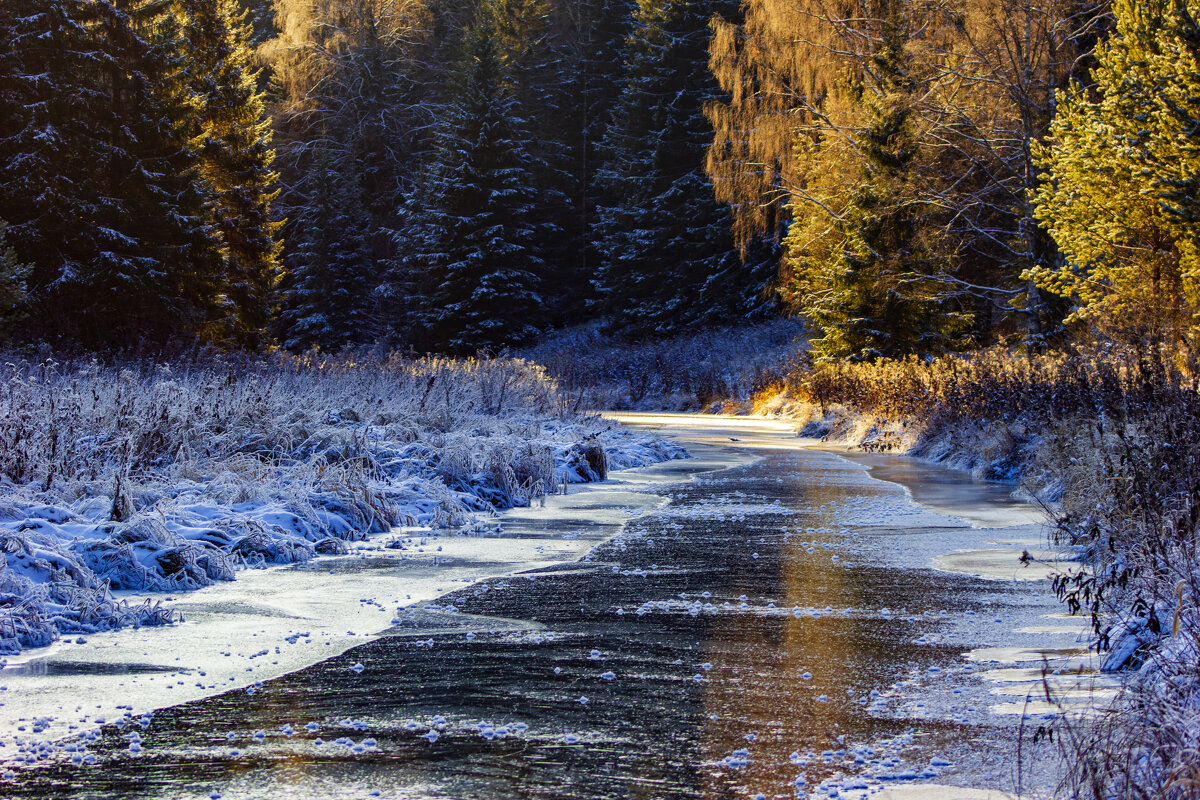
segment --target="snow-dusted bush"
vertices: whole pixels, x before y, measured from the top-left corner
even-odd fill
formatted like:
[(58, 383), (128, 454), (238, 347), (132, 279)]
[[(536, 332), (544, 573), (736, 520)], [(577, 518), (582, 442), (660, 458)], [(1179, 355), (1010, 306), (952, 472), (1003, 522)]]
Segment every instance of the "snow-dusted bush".
[(572, 409), (620, 409), (690, 411), (728, 407), (735, 410), (761, 388), (782, 376), (790, 362), (804, 347), (803, 327), (795, 320), (779, 320), (679, 334), (666, 338), (629, 341), (604, 334), (597, 325), (583, 326), (556, 333), (520, 355), (543, 366), (555, 378)]
[(580, 446), (598, 447), (623, 467), (649, 463), (681, 454), (663, 441), (622, 431), (604, 420), (567, 413), (564, 398), (542, 368), (522, 360), (366, 359), (345, 357), (197, 358), (171, 364), (28, 361), (10, 355), (0, 385), (0, 547), (0, 651), (48, 642), (57, 632), (97, 630), (122, 624), (163, 622), (161, 610), (113, 603), (109, 588), (177, 592), (232, 578), (239, 567), (292, 562), (346, 550), (346, 542), (401, 525), (463, 526), (473, 514), (521, 505), (561, 484), (601, 478), (577, 458)]
[(1106, 383), (1120, 386), (1128, 374), (1131, 354), (1116, 349), (1069, 355), (1058, 353), (1031, 355), (999, 347), (963, 355), (954, 355), (926, 361), (915, 357), (859, 363), (835, 362), (816, 365), (801, 358), (783, 378), (761, 390), (752, 401), (755, 412), (795, 418), (806, 434), (841, 441), (869, 450), (902, 452), (938, 460), (949, 460), (985, 479), (1015, 480), (1045, 468), (1039, 461), (1047, 432), (1055, 425), (1067, 432), (1082, 421), (1095, 418), (1096, 389)]
[(1062, 795), (1086, 800), (1191, 800), (1200, 796), (1197, 772), (1200, 766), (1200, 651), (1195, 630), (1184, 636), (1174, 635), (1139, 672), (1132, 674), (1112, 704), (1082, 719), (1065, 717), (1043, 731), (1052, 731), (1069, 767)]

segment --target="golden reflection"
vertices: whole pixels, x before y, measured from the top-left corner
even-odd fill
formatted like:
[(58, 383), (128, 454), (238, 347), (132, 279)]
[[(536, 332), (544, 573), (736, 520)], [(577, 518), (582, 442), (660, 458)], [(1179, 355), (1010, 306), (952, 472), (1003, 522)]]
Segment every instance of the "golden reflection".
[[(774, 599), (777, 607), (715, 617), (707, 647), (712, 668), (703, 684), (704, 731), (703, 756), (706, 762), (718, 762), (740, 749), (749, 750), (750, 762), (739, 771), (723, 766), (706, 767), (705, 796), (712, 798), (744, 798), (760, 792), (768, 798), (796, 797), (795, 777), (807, 773), (810, 789), (821, 767), (820, 759), (806, 770), (788, 760), (793, 751), (839, 749), (835, 741), (854, 712), (847, 694), (847, 667), (858, 661), (856, 653), (874, 646), (861, 635), (861, 627), (847, 620), (835, 621), (823, 609), (832, 605), (838, 615), (846, 606), (858, 606), (861, 597), (853, 573), (832, 561), (833, 551), (817, 546), (810, 555), (801, 542), (812, 535), (793, 534), (782, 546), (780, 561), (780, 598)], [(792, 610), (798, 606), (802, 611), (798, 618)]]

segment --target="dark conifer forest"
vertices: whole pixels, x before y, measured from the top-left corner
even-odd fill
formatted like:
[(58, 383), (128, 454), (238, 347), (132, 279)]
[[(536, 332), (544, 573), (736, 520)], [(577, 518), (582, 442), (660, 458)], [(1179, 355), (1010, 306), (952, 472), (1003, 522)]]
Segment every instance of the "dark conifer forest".
[(1070, 0), (837, 0), (94, 0), (6, 0), (0, 8), (0, 300), (5, 338), (82, 349), (120, 350), (196, 342), (224, 349), (340, 350), (365, 346), (464, 355), (523, 346), (552, 330), (588, 321), (623, 337), (657, 337), (793, 312), (808, 322), (816, 362), (940, 355), (1000, 342), (1040, 349), (1084, 336), (1163, 342), (1189, 336), (1195, 320), (1194, 151), (1188, 142), (1194, 16), (1176, 2), (1110, 5)]
[(737, 15), (736, 3), (509, 0), (421, 3), (402, 0), (321, 0), (312, 3), (259, 0), (7, 0), (0, 9), (0, 220), (4, 220), (3, 301), (6, 337), (88, 349), (154, 348), (195, 341), (224, 348), (323, 350), (372, 345), (465, 355), (525, 344), (552, 328), (597, 318), (618, 331), (659, 334), (769, 313), (775, 304), (767, 289), (778, 259), (777, 242), (767, 236), (744, 261), (733, 243), (729, 208), (714, 199), (703, 165), (712, 134), (703, 109), (724, 96), (707, 67), (710, 17)]

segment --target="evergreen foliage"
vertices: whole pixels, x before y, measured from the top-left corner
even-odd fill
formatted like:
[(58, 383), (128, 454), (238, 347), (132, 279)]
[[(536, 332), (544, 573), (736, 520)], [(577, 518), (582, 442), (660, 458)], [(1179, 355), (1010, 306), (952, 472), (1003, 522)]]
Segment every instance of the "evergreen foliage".
[(30, 272), (30, 267), (20, 262), (14, 249), (7, 244), (8, 224), (0, 218), (0, 341), (11, 335), (13, 326), (25, 318), (26, 281)]
[(93, 248), (93, 233), (83, 221), (93, 217), (95, 191), (92, 179), (102, 151), (97, 127), (108, 98), (94, 77), (112, 62), (85, 27), (80, 7), (67, 1), (13, 0), (0, 5), (0, 214), (9, 223), (8, 240), (20, 260), (31, 265), (30, 285), (35, 288), (34, 299), (49, 310), (45, 298), (53, 283), (84, 267)]
[(185, 81), (183, 44), (179, 20), (170, 9), (148, 3), (53, 0), (17, 8), (14, 47), (16, 113), (6, 122), (0, 160), (0, 180), (4, 185), (0, 213), (14, 226), (9, 238), (22, 261), (33, 264), (30, 285), (36, 331), (95, 344), (122, 345), (195, 334), (211, 316), (217, 284), (217, 253), (205, 210), (206, 198), (196, 177), (196, 147), (189, 126), (196, 109)]
[(594, 270), (601, 261), (594, 242), (598, 209), (605, 203), (598, 176), (603, 164), (603, 137), (612, 117), (612, 111), (623, 89), (624, 70), (621, 52), (632, 27), (633, 0), (582, 0), (571, 3), (572, 36), (566, 44), (559, 46), (562, 76), (559, 81), (555, 106), (562, 143), (560, 174), (565, 177), (562, 210), (566, 212), (559, 224), (563, 231), (561, 239), (565, 260), (554, 261), (557, 277), (553, 291), (558, 295), (556, 322), (577, 320), (596, 308), (598, 298), (593, 288)]
[(395, 345), (466, 352), (526, 341), (541, 329), (620, 309), (616, 323), (630, 330), (666, 331), (759, 313), (775, 249), (760, 247), (749, 270), (739, 262), (728, 234), (729, 211), (713, 201), (699, 167), (707, 137), (702, 107), (717, 94), (705, 63), (708, 18), (714, 10), (736, 14), (736, 6), (649, 0), (634, 21), (632, 0), (490, 0), (484, 4), (390, 0), (280, 0), (271, 5), (261, 0), (7, 0), (0, 8), (0, 210), (17, 263), (29, 264), (24, 335), (105, 348), (154, 347), (189, 338), (253, 349), (276, 336), (291, 349), (353, 347), (385, 336)]
[(539, 190), (533, 200), (540, 233), (533, 245), (542, 265), (541, 286), (547, 321), (563, 322), (568, 309), (579, 307), (578, 297), (586, 284), (582, 260), (585, 256), (588, 233), (583, 215), (584, 189), (580, 172), (583, 118), (583, 98), (576, 93), (572, 80), (579, 55), (568, 45), (576, 36), (554, 36), (555, 27), (572, 23), (572, 15), (587, 13), (565, 5), (555, 9), (548, 0), (492, 0), (490, 15), (496, 30), (496, 48), (509, 86), (521, 109), (529, 159), (530, 179)]
[(306, 340), (293, 325), (313, 312), (311, 307), (293, 308), (289, 304), (307, 296), (299, 287), (315, 236), (305, 228), (307, 221), (326, 212), (313, 205), (328, 201), (313, 194), (312, 187), (336, 174), (345, 183), (336, 190), (356, 216), (342, 219), (345, 241), (337, 247), (362, 259), (353, 269), (354, 276), (368, 276), (370, 299), (386, 298), (387, 317), (351, 334), (343, 330), (346, 323), (333, 321), (334, 309), (327, 314), (338, 333), (334, 339), (361, 342), (386, 332), (393, 341), (411, 344), (405, 309), (412, 303), (405, 269), (385, 269), (386, 265), (403, 261), (391, 233), (402, 227), (403, 207), (431, 146), (432, 133), (445, 105), (446, 72), (443, 36), (427, 7), (399, 0), (324, 0), (320, 2), (278, 3), (277, 18), (280, 34), (263, 49), (270, 63), (276, 98), (271, 110), (279, 149), (279, 168), (285, 188), (276, 204), (289, 220), (281, 232), (286, 243), (282, 260), (295, 274), (282, 277), (282, 311), (277, 327), (291, 348), (304, 348), (317, 342)]
[(105, 42), (114, 47), (115, 67), (109, 74), (110, 107), (106, 109), (108, 131), (102, 155), (103, 170), (95, 219), (99, 247), (84, 273), (63, 288), (69, 304), (88, 309), (83, 319), (101, 340), (112, 330), (122, 342), (134, 342), (146, 335), (153, 341), (197, 333), (213, 318), (220, 285), (219, 239), (210, 221), (208, 192), (199, 178), (198, 142), (193, 122), (198, 112), (197, 99), (190, 88), (183, 22), (174, 10), (151, 0), (127, 0), (107, 10), (101, 24)]
[(514, 95), (497, 50), (496, 8), (484, 3), (466, 40), (457, 93), (439, 130), (436, 149), (421, 188), (424, 199), (413, 221), (417, 228), (407, 239), (418, 247), (407, 261), (421, 265), (422, 307), (413, 319), (426, 346), (456, 354), (469, 354), (481, 349), (495, 350), (529, 341), (540, 331), (544, 316), (542, 285), (544, 264), (539, 255), (539, 237), (548, 234), (538, 216), (537, 190), (531, 179), (537, 169), (519, 101)]
[(603, 147), (605, 162), (598, 179), (606, 200), (598, 210), (595, 239), (601, 260), (594, 279), (600, 302), (616, 327), (633, 332), (666, 332), (676, 328), (712, 322), (752, 311), (762, 301), (744, 290), (759, 287), (745, 277), (754, 270), (741, 265), (730, 230), (732, 220), (727, 207), (717, 203), (703, 171), (704, 151), (712, 135), (704, 116), (704, 106), (718, 95), (718, 87), (707, 69), (708, 19), (718, 7), (695, 0), (641, 0), (635, 16), (635, 28), (625, 44), (626, 85), (617, 101)]
[(193, 122), (198, 127), (200, 167), (212, 216), (211, 223), (220, 236), (223, 267), (220, 285), (227, 304), (222, 333), (244, 345), (257, 344), (269, 320), (272, 289), (278, 280), (280, 245), (276, 235), (280, 223), (272, 219), (270, 204), (277, 194), (272, 164), (275, 154), (271, 147), (272, 132), (249, 47), (251, 32), (248, 16), (233, 0), (180, 0), (186, 21), (188, 79), (197, 107)]
[[(944, 277), (951, 255), (939, 238), (935, 204), (929, 202), (921, 182), (921, 144), (912, 107), (921, 84), (912, 71), (906, 48), (911, 30), (899, 3), (894, 3), (881, 21), (878, 49), (860, 80), (846, 88), (858, 98), (861, 118), (847, 146), (832, 137), (801, 150), (811, 158), (838, 152), (849, 173), (828, 174), (826, 184), (804, 200), (824, 207), (830, 213), (813, 224), (795, 224), (785, 241), (799, 306), (821, 334), (811, 342), (816, 360), (897, 358), (909, 355), (932, 356), (961, 345), (971, 321), (957, 306), (955, 289)], [(800, 206), (792, 211), (798, 217), (806, 212)]]
[(356, 186), (335, 171), (328, 156), (322, 152), (309, 176), (308, 199), (296, 225), (297, 232), (290, 258), (291, 282), (282, 316), (284, 347), (297, 351), (316, 346), (329, 353), (365, 342), (369, 331), (373, 288), (365, 268), (371, 262), (367, 216), (358, 201)]

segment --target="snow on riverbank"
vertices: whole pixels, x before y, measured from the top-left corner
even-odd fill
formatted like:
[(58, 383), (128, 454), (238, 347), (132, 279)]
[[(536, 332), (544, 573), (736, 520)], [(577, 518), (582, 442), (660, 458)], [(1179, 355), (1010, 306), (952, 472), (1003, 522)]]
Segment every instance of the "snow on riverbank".
[[(502, 530), (479, 530), (468, 536), (422, 529), (395, 531), (400, 547), (386, 547), (387, 536), (351, 543), (349, 556), (322, 556), (305, 563), (247, 572), (234, 583), (222, 583), (163, 601), (168, 610), (181, 613), (187, 622), (172, 632), (127, 629), (60, 643), (15, 657), (0, 674), (0, 753), (17, 760), (86, 757), (87, 738), (103, 724), (233, 689), (254, 693), (257, 684), (339, 654), (380, 634), (397, 637), (409, 648), (439, 647), (428, 636), (470, 637), (514, 623), (494, 617), (472, 617), (435, 598), (472, 584), (474, 592), (509, 589), (526, 579), (528, 570), (570, 569), (599, 543), (621, 534), (624, 523), (641, 513), (663, 508), (655, 488), (709, 470), (751, 463), (761, 454), (814, 446), (811, 440), (797, 440), (790, 425), (765, 420), (673, 415), (619, 415), (628, 422), (682, 443), (695, 458), (610, 474), (609, 482), (571, 487), (569, 493), (549, 496), (530, 507), (507, 510), (496, 518)], [(940, 490), (932, 507), (913, 501), (918, 492), (878, 483), (863, 465), (827, 452), (809, 452), (791, 462), (815, 484), (844, 486), (849, 492), (839, 499), (809, 510), (828, 516), (828, 526), (896, 524), (915, 535), (881, 537), (887, 563), (925, 567), (932, 555), (992, 536), (951, 516), (979, 506), (978, 485)], [(1004, 508), (980, 518), (997, 525), (1012, 510)], [(737, 495), (726, 507), (733, 518), (746, 509)], [(758, 608), (764, 614), (795, 614), (793, 608)], [(362, 657), (366, 675), (376, 666)]]
[[(677, 479), (677, 470), (704, 467), (691, 460), (611, 473), (609, 482), (570, 486), (567, 494), (551, 495), (529, 507), (509, 509), (494, 518), (504, 528), (467, 535), (428, 529), (399, 529), (392, 535), (351, 543), (349, 555), (321, 556), (302, 564), (282, 565), (242, 573), (236, 581), (219, 583), (193, 592), (162, 597), (162, 608), (183, 620), (174, 630), (128, 628), (75, 639), (69, 638), (10, 657), (0, 673), (0, 744), (49, 741), (105, 723), (236, 689), (253, 691), (255, 685), (338, 655), (381, 634), (405, 635), (398, 627), (433, 621), (440, 632), (461, 628), (463, 635), (479, 628), (479, 621), (436, 602), (438, 597), (487, 578), (499, 587), (522, 578), (516, 573), (575, 562), (597, 544), (620, 531), (625, 521), (662, 505), (664, 499), (651, 493), (655, 483)], [(423, 647), (422, 629), (414, 629), (412, 647)], [(139, 602), (141, 595), (117, 593)]]
[(12, 366), (0, 394), (0, 543), (5, 555), (0, 572), (0, 654), (123, 626), (167, 624), (173, 617), (153, 596), (134, 602), (114, 596), (115, 591), (182, 592), (234, 579), (239, 569), (308, 561), (320, 555), (346, 553), (349, 544), (405, 525), (474, 531), (498, 510), (523, 505), (572, 483), (602, 479), (606, 472), (684, 456), (682, 449), (651, 435), (632, 433), (596, 417), (561, 413), (555, 387), (539, 369), (523, 362), (392, 361), (366, 366), (344, 364), (203, 365), (172, 371), (164, 368), (106, 369), (91, 363), (68, 369), (49, 364)]
[[(97, 726), (234, 689), (251, 691), (255, 685), (332, 657), (382, 634), (405, 635), (397, 626), (434, 623), (442, 632), (458, 627), (465, 636), (481, 623), (437, 602), (437, 597), (486, 579), (498, 588), (522, 578), (520, 573), (576, 562), (600, 543), (619, 534), (628, 520), (665, 505), (655, 488), (705, 472), (749, 463), (757, 457), (753, 450), (794, 448), (791, 428), (779, 423), (673, 415), (666, 438), (686, 445), (691, 458), (663, 460), (648, 467), (612, 469), (606, 481), (570, 485), (566, 493), (547, 495), (529, 506), (507, 509), (465, 532), (413, 526), (348, 544), (348, 555), (318, 555), (308, 562), (270, 566), (188, 593), (156, 595), (164, 613), (184, 620), (172, 631), (130, 627), (82, 637), (70, 637), (8, 657), (0, 671), (0, 746), (33, 748)], [(588, 424), (608, 429), (614, 445), (608, 449), (610, 464), (632, 465), (656, 456), (665, 445), (674, 456), (684, 452), (652, 431), (619, 428), (612, 422), (587, 417)], [(119, 590), (117, 597), (136, 606), (150, 599), (144, 594)], [(422, 647), (424, 628), (415, 628), (413, 647)], [(680, 421), (692, 420), (691, 429), (680, 429)], [(728, 447), (734, 437), (742, 447)]]

